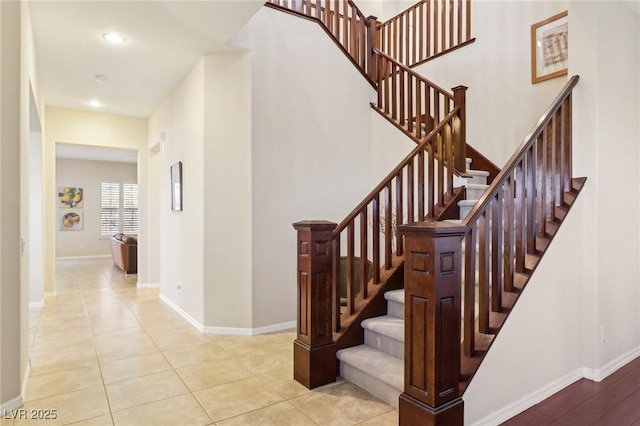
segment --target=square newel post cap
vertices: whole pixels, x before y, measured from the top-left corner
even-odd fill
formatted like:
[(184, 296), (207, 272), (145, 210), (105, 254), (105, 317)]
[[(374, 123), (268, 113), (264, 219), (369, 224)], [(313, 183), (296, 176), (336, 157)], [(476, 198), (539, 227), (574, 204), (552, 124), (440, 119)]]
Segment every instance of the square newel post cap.
[(463, 236), (466, 232), (466, 227), (462, 225), (447, 222), (433, 221), (424, 221), (422, 222), (415, 222), (399, 226), (400, 233), (404, 236), (440, 237), (457, 236)]
[(468, 90), (468, 87), (463, 85), (460, 85), (450, 89), (455, 92), (458, 91), (464, 91)]
[(333, 231), (337, 227), (336, 223), (330, 221), (318, 220), (309, 220), (305, 221), (300, 221), (292, 224), (294, 228), (299, 231)]

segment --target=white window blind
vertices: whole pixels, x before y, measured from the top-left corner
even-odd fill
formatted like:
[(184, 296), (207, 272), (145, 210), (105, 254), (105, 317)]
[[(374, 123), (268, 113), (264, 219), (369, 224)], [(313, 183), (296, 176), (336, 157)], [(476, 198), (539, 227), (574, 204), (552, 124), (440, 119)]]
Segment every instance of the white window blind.
[(100, 223), (101, 235), (105, 236), (109, 236), (119, 232), (134, 234), (138, 234), (138, 189), (137, 184), (124, 184), (103, 182), (101, 185), (101, 210)]

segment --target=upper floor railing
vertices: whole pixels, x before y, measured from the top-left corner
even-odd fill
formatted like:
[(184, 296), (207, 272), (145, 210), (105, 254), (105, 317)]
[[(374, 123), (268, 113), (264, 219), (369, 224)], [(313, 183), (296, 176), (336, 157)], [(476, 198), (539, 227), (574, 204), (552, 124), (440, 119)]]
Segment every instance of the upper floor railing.
[(412, 67), (439, 56), (447, 52), (475, 41), (471, 36), (471, 0), (422, 0), (380, 25), (378, 29), (378, 44), (385, 53), (406, 66)]

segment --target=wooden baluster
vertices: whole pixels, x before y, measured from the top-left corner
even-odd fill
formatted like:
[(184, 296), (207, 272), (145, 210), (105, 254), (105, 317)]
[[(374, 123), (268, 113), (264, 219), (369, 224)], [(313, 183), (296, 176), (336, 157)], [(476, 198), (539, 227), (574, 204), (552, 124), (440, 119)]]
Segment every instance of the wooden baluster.
[(418, 139), (422, 139), (422, 116), (423, 112), (422, 105), (422, 81), (416, 78), (415, 81), (416, 82), (415, 86), (416, 99), (415, 134)]
[(411, 66), (417, 62), (417, 37), (418, 31), (417, 22), (417, 11), (418, 9), (414, 7), (412, 10), (413, 11), (412, 16), (412, 22), (413, 24), (411, 37), (412, 35), (411, 61)]
[(379, 194), (374, 197), (372, 201), (372, 225), (373, 253), (372, 257), (373, 265), (373, 283), (376, 284), (380, 282), (380, 225), (379, 198)]
[(546, 200), (546, 145), (547, 133), (546, 128), (543, 131), (542, 135), (538, 136), (536, 144), (537, 143), (536, 175), (537, 179), (536, 190), (537, 196), (535, 200), (536, 204), (536, 214), (537, 236), (540, 237), (544, 237), (546, 233), (545, 214), (544, 208)]
[(455, 162), (454, 153), (454, 131), (455, 121), (452, 121), (450, 125), (447, 126), (446, 139), (446, 150), (447, 172), (447, 195), (449, 196), (453, 195), (454, 177), (454, 166)]
[(367, 269), (368, 263), (367, 261), (368, 257), (368, 229), (366, 207), (360, 214), (360, 262), (359, 281), (363, 299), (368, 299), (368, 285), (367, 287), (368, 279)]
[(460, 370), (461, 252), (461, 239), (465, 231), (464, 227), (438, 222), (437, 223), (404, 225), (402, 229), (407, 253), (405, 264), (405, 352), (405, 370), (404, 392), (400, 395), (399, 425), (463, 425), (464, 404), (459, 393)]
[(359, 36), (360, 44), (359, 51), (360, 65), (362, 69), (366, 71), (366, 65), (369, 55), (369, 51), (367, 51), (368, 29), (366, 25), (366, 22), (364, 18), (360, 17), (360, 32)]
[[(554, 156), (554, 177), (553, 182), (555, 193), (554, 191), (554, 206), (561, 206), (563, 201), (562, 189), (563, 187), (562, 176), (563, 172), (562, 169), (563, 163), (562, 159), (563, 151), (563, 128), (562, 111), (560, 107), (554, 115), (554, 126), (555, 130), (554, 141), (555, 139), (554, 148), (555, 149)], [(555, 210), (552, 205), (553, 216), (555, 217)]]
[(437, 146), (437, 192), (435, 195), (435, 199), (437, 199), (437, 203), (440, 207), (444, 205), (444, 173), (445, 151), (444, 147), (446, 136), (446, 128), (439, 132), (436, 138)]
[(555, 193), (554, 188), (555, 172), (553, 168), (554, 162), (553, 153), (554, 155), (555, 135), (555, 114), (553, 114), (551, 120), (546, 128), (546, 138), (547, 136), (546, 144), (545, 181), (546, 188), (545, 189), (545, 221), (552, 222), (554, 218)]
[[(527, 212), (525, 201), (528, 205), (534, 202), (533, 191), (534, 187), (527, 187), (528, 194), (525, 193), (525, 178), (524, 173), (523, 162), (521, 159), (516, 166), (516, 190), (515, 213), (515, 268), (516, 272), (520, 273), (524, 272), (525, 268), (525, 212)], [(533, 221), (533, 217), (529, 216), (526, 219), (527, 224)], [(527, 164), (527, 171), (529, 171), (530, 164)], [(529, 172), (526, 177), (530, 177)], [(527, 234), (527, 239), (529, 238)]]
[(293, 224), (297, 232), (297, 294), (298, 298), (297, 321), (297, 337), (294, 343), (294, 379), (310, 389), (334, 382), (337, 374), (336, 361), (336, 348), (332, 335), (332, 302), (333, 298), (332, 283), (332, 269), (333, 232), (336, 227), (335, 223), (323, 221), (306, 221)]
[(456, 44), (458, 44), (462, 43), (462, 33), (463, 17), (462, 12), (463, 8), (463, 4), (462, 0), (458, 0), (457, 3), (457, 35)]
[(527, 244), (526, 249), (526, 253), (531, 254), (535, 254), (536, 250), (536, 231), (535, 208), (537, 195), (536, 192), (536, 175), (535, 154), (536, 144), (534, 143), (529, 150), (525, 153), (527, 179), (526, 182), (526, 189), (522, 191), (527, 198), (526, 203), (526, 215), (527, 219), (526, 226), (526, 238)]
[(466, 0), (466, 40), (470, 40), (471, 38), (471, 0)]
[(334, 34), (337, 40), (341, 42), (340, 19), (340, 14), (339, 10), (340, 6), (340, 1), (338, 0), (334, 0), (333, 24)]
[[(424, 14), (425, 12), (422, 7), (423, 3), (418, 4), (419, 16), (418, 22), (421, 29), (419, 35), (419, 61), (421, 61), (427, 57), (428, 57), (429, 43), (429, 26), (425, 24)], [(427, 1), (426, 11), (428, 17), (429, 3)], [(425, 42), (426, 44), (426, 57), (424, 53), (425, 49)]]
[(384, 111), (388, 116), (390, 111), (389, 107), (390, 97), (390, 78), (388, 70), (389, 64), (389, 60), (383, 57), (383, 62), (384, 68), (383, 66), (384, 78)]
[(321, 0), (316, 0), (314, 4), (315, 8), (315, 18), (322, 22), (322, 9)]
[(407, 114), (408, 126), (408, 132), (413, 134), (414, 130), (414, 122), (413, 118), (414, 104), (414, 96), (413, 84), (415, 77), (408, 73), (407, 80), (407, 92), (408, 98), (407, 102), (408, 110)]
[(354, 282), (353, 278), (354, 276), (354, 259), (355, 243), (354, 245), (355, 237), (354, 223), (352, 220), (347, 227), (347, 248), (346, 271), (346, 284), (347, 306), (347, 315), (349, 316), (353, 315), (355, 306), (354, 299), (355, 299)]
[(340, 292), (340, 287), (339, 278), (341, 274), (340, 258), (341, 250), (341, 237), (339, 232), (334, 237), (332, 246), (333, 250), (332, 257), (333, 269), (332, 282), (333, 296), (332, 294), (333, 318), (332, 328), (334, 332), (339, 332), (341, 328), (341, 315)]
[(426, 83), (424, 83), (424, 109), (423, 107), (424, 114), (424, 118), (421, 115), (422, 123), (424, 130), (421, 125), (421, 134), (420, 139), (428, 134), (433, 128), (433, 117), (431, 105), (431, 93), (430, 86)]
[(410, 31), (410, 17), (407, 13), (404, 17), (406, 27), (406, 31), (404, 32), (405, 36), (405, 52), (404, 56), (406, 65), (409, 66), (411, 65), (410, 58), (410, 36), (411, 38)]
[(465, 237), (465, 264), (464, 269), (465, 273), (464, 292), (464, 337), (463, 348), (465, 356), (470, 357), (474, 355), (475, 351), (475, 321), (476, 315), (475, 311), (476, 265), (476, 246), (477, 242), (476, 237), (476, 223), (473, 223), (470, 230)]
[(571, 183), (572, 175), (572, 113), (571, 94), (563, 101), (563, 106), (562, 108), (564, 112), (563, 119), (563, 137), (564, 141), (563, 146), (564, 154), (563, 175), (564, 191), (567, 192), (571, 191), (572, 187)]
[(449, 31), (448, 42), (446, 45), (446, 48), (450, 48), (454, 46), (454, 5), (453, 0), (449, 0), (448, 3)]
[(407, 165), (407, 217), (408, 215), (407, 222), (408, 223), (416, 221), (415, 215), (414, 204), (415, 199), (414, 182), (415, 178), (414, 171), (414, 159), (411, 159)]
[(400, 89), (399, 98), (399, 105), (400, 109), (399, 114), (399, 121), (401, 125), (404, 125), (406, 117), (405, 116), (405, 75), (409, 76), (403, 69), (399, 69), (399, 85)]
[[(424, 189), (425, 181), (425, 169), (425, 154), (424, 150), (420, 150), (417, 156), (418, 160), (418, 181), (417, 183), (418, 197), (417, 201), (418, 205), (418, 220), (422, 222), (425, 218), (425, 187)], [(430, 157), (430, 153), (428, 153), (427, 157)]]
[(401, 170), (395, 179), (396, 185), (396, 229), (395, 233), (396, 243), (396, 256), (403, 256), (403, 246), (401, 236), (399, 230), (399, 226), (404, 223), (403, 191), (403, 173)]
[(393, 120), (397, 120), (398, 116), (397, 112), (397, 102), (398, 98), (397, 87), (397, 67), (396, 63), (392, 62), (391, 63), (391, 116)]
[(405, 63), (404, 60), (404, 37), (403, 37), (405, 33), (404, 30), (404, 15), (401, 15), (398, 20), (398, 55), (397, 60), (401, 63)]
[(376, 65), (377, 98), (378, 100), (377, 104), (378, 108), (383, 109), (384, 78), (383, 71), (383, 63), (385, 59), (379, 55), (375, 55), (376, 59), (375, 63)]
[[(427, 207), (428, 215), (427, 217), (433, 220), (434, 218), (434, 202), (435, 198), (434, 194), (435, 178), (435, 150), (434, 143), (438, 143), (438, 141), (441, 137), (439, 132), (431, 141), (427, 146), (428, 177), (427, 180)], [(425, 220), (424, 216), (419, 220)]]
[(489, 289), (490, 272), (489, 257), (489, 242), (490, 244), (488, 211), (484, 210), (480, 216), (478, 222), (478, 226), (479, 254), (478, 258), (479, 264), (479, 305), (478, 320), (480, 333), (488, 334), (490, 332), (489, 315), (490, 308)]
[(439, 22), (439, 9), (438, 5), (440, 0), (435, 0), (433, 6), (433, 55), (440, 53), (439, 46), (440, 48), (439, 38), (441, 33), (438, 26)]
[(504, 247), (503, 261), (504, 275), (504, 290), (508, 292), (513, 292), (513, 263), (514, 259), (513, 244), (514, 216), (514, 200), (512, 175), (506, 179), (503, 185), (504, 201)]
[(497, 193), (493, 198), (491, 202), (492, 213), (491, 228), (491, 270), (492, 276), (491, 283), (492, 287), (491, 294), (491, 306), (493, 312), (500, 312), (502, 307), (502, 261), (503, 237), (502, 214), (502, 194), (500, 188)]
[(349, 53), (349, 18), (348, 13), (349, 7), (348, 0), (343, 0), (343, 9), (342, 24), (343, 28), (342, 33), (342, 44)]
[(392, 263), (392, 234), (393, 236), (392, 227), (392, 185), (390, 180), (385, 188), (385, 248), (384, 252), (385, 256), (385, 262), (384, 266), (386, 270), (391, 269)]
[[(440, 123), (441, 119), (440, 108), (440, 101), (441, 95), (439, 91), (433, 89), (433, 107), (431, 115), (430, 113), (431, 119), (427, 120), (428, 125), (427, 126), (426, 133), (428, 133), (435, 127), (436, 123)], [(428, 95), (431, 91), (431, 88), (427, 85), (427, 91)], [(429, 97), (429, 95), (426, 96)]]

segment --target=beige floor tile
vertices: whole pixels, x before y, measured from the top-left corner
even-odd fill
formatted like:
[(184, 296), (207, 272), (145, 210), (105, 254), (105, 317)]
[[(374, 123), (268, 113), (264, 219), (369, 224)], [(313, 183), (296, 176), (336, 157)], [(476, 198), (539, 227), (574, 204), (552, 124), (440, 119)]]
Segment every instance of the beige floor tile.
[(95, 365), (54, 372), (30, 377), (27, 389), (25, 401), (31, 401), (48, 397), (55, 395), (64, 394), (83, 389), (102, 383), (102, 379), (98, 365)]
[(45, 354), (56, 353), (63, 354), (86, 350), (87, 349), (93, 347), (93, 342), (91, 338), (84, 338), (74, 343), (64, 344), (64, 340), (56, 341), (57, 342), (42, 343), (38, 342), (37, 336), (32, 351), (32, 356), (39, 356)]
[(177, 372), (187, 386), (192, 392), (246, 378), (253, 376), (253, 373), (241, 364), (233, 359), (222, 360), (196, 364), (191, 366), (178, 369)]
[(275, 371), (292, 366), (293, 360), (293, 350), (287, 350), (276, 344), (269, 344), (258, 347), (256, 347), (249, 351), (236, 355), (236, 359), (256, 374), (261, 374)]
[(272, 388), (286, 399), (290, 399), (312, 392), (293, 378), (293, 368), (287, 368), (289, 367), (260, 375), (259, 377)]
[(102, 339), (96, 337), (95, 346), (100, 362), (106, 362), (160, 352), (149, 336), (138, 335), (130, 337), (122, 337), (112, 336)]
[(227, 351), (235, 355), (240, 355), (250, 353), (255, 349), (268, 345), (272, 345), (276, 343), (276, 340), (270, 335), (244, 336), (226, 336), (223, 335), (219, 336), (212, 336), (214, 341), (221, 347)]
[(360, 426), (397, 426), (399, 421), (399, 415), (397, 410), (393, 410), (381, 415), (373, 418), (358, 424)]
[(28, 413), (32, 410), (56, 410), (57, 419), (47, 420), (45, 424), (42, 419), (36, 423), (32, 420), (17, 420), (15, 423), (16, 426), (39, 424), (48, 426), (57, 425), (63, 425), (83, 420), (92, 418), (109, 413), (109, 408), (103, 385), (100, 385), (78, 391), (36, 400), (25, 403), (24, 408)]
[(249, 425), (272, 426), (313, 426), (318, 424), (312, 420), (290, 403), (286, 401), (272, 405), (235, 417), (217, 423), (218, 426), (244, 426)]
[(165, 351), (182, 348), (194, 346), (207, 343), (211, 341), (206, 335), (194, 329), (195, 330), (178, 333), (166, 334), (154, 336), (153, 340), (161, 351)]
[(188, 390), (178, 376), (174, 371), (168, 371), (146, 376), (122, 381), (105, 385), (107, 392), (112, 412), (120, 411), (129, 408), (183, 394), (188, 393)]
[(31, 361), (31, 376), (35, 376), (48, 373), (82, 367), (97, 365), (97, 359), (95, 354), (95, 350), (92, 346), (80, 349), (74, 352), (48, 352), (32, 356)]
[(163, 320), (159, 322), (146, 322), (144, 318), (138, 317), (139, 320), (149, 335), (153, 337), (165, 334), (174, 334), (180, 332), (192, 332), (195, 328), (189, 323), (183, 319), (178, 319), (165, 321)]
[(125, 329), (132, 328), (136, 328), (142, 330), (142, 326), (135, 317), (131, 316), (131, 317), (116, 319), (108, 319), (103, 321), (96, 319), (91, 319), (91, 327), (93, 334), (100, 334), (106, 331)]
[(322, 425), (336, 425), (355, 424), (385, 413), (392, 410), (392, 408), (376, 399), (367, 393), (348, 383), (344, 382), (324, 388), (290, 400), (293, 404), (315, 421)]
[(70, 426), (113, 426), (113, 422), (111, 413), (106, 415), (100, 416), (84, 420), (77, 422), (71, 423)]
[(206, 344), (163, 352), (165, 356), (175, 369), (210, 361), (218, 361), (233, 358), (230, 354), (221, 348), (215, 343), (211, 342)]
[(115, 413), (113, 415), (116, 426), (147, 426), (151, 425), (158, 426), (202, 426), (211, 424), (211, 419), (196, 400), (191, 393), (179, 396), (152, 403), (142, 405)]
[(197, 392), (194, 394), (211, 417), (216, 422), (255, 410), (282, 401), (282, 397), (256, 377), (245, 379), (217, 386)]
[(103, 379), (106, 384), (128, 379), (149, 375), (169, 370), (171, 370), (171, 366), (162, 354), (157, 353), (102, 363), (101, 367)]

